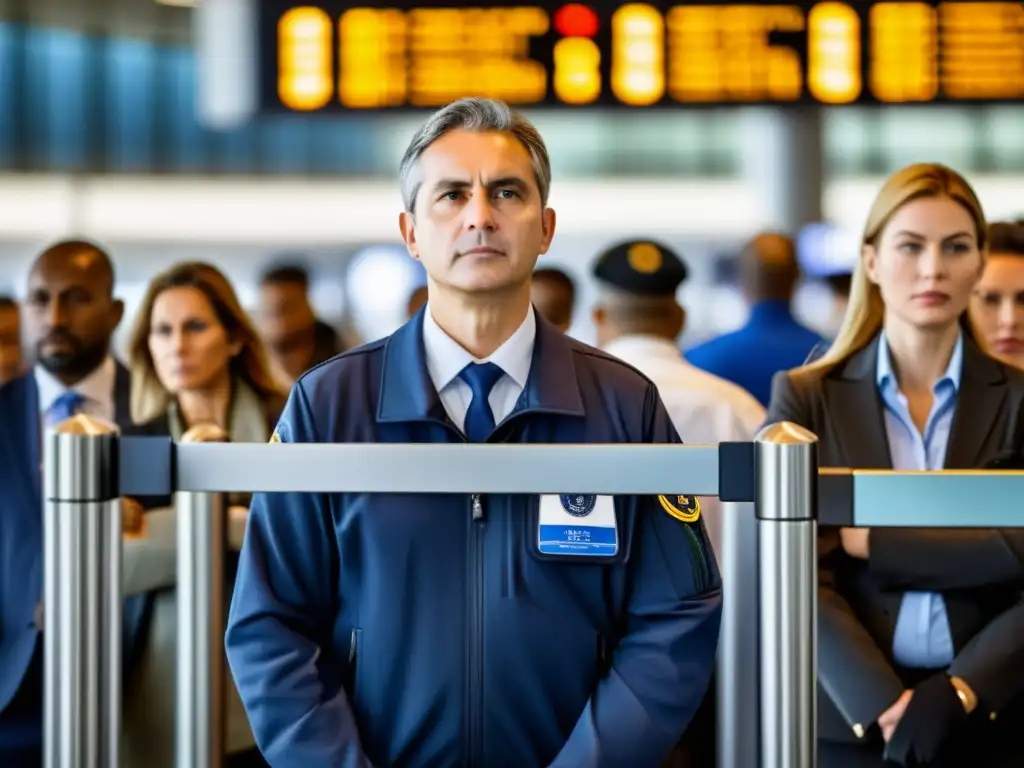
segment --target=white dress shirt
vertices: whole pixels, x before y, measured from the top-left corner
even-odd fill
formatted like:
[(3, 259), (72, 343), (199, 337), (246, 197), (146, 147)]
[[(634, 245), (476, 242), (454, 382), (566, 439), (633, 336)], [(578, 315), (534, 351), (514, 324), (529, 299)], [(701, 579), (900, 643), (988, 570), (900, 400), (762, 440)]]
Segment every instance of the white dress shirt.
[(67, 388), (52, 374), (37, 364), (33, 371), (39, 394), (39, 408), (41, 420), (45, 429), (47, 415), (57, 399), (70, 389), (85, 398), (78, 412), (115, 424), (116, 415), (114, 395), (116, 375), (116, 365), (113, 357), (108, 355), (96, 369), (71, 388)]
[(536, 333), (536, 319), (531, 305), (524, 321), (512, 336), (485, 360), (477, 359), (449, 336), (434, 320), (428, 305), (424, 314), (423, 337), (427, 369), (432, 382), (450, 419), (460, 430), (464, 430), (465, 419), (472, 399), (471, 389), (458, 375), (468, 364), (491, 362), (501, 368), (504, 374), (493, 387), (488, 399), (496, 424), (500, 424), (513, 410), (526, 385), (531, 366)]
[[(753, 396), (737, 385), (697, 368), (685, 360), (674, 343), (664, 338), (644, 335), (628, 335), (620, 337), (605, 345), (603, 350), (631, 365), (653, 381), (677, 432), (684, 443), (711, 443), (752, 440), (766, 418), (766, 411)], [(716, 552), (721, 552), (721, 524), (718, 499), (712, 497), (700, 497), (709, 537)]]

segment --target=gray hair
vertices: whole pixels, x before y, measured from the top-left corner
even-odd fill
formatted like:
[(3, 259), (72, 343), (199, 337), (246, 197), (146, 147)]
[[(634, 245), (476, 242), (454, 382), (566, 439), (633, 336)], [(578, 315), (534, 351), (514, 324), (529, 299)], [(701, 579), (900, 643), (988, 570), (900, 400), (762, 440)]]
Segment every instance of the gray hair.
[(401, 193), (406, 211), (413, 212), (420, 184), (414, 177), (414, 170), (423, 151), (452, 130), (482, 131), (494, 131), (512, 134), (526, 149), (531, 157), (535, 177), (543, 207), (547, 204), (551, 180), (551, 170), (549, 156), (544, 141), (536, 127), (520, 113), (501, 101), (482, 98), (465, 98), (449, 104), (436, 112), (417, 130), (403, 156), (400, 164), (399, 173)]

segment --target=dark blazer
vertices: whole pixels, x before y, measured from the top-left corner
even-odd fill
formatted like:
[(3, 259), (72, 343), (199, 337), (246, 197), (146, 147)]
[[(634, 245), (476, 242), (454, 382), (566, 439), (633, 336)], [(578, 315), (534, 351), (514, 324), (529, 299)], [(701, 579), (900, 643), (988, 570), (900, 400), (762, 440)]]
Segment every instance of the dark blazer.
[[(920, 590), (941, 592), (945, 599), (956, 656), (949, 673), (964, 678), (979, 696), (979, 707), (996, 714), (1024, 692), (1024, 606), (1020, 598), (1024, 574), (1024, 529), (915, 529), (877, 528), (871, 531), (868, 561), (849, 557), (842, 548), (838, 529), (822, 527), (819, 533), (819, 683), (822, 690), (818, 733), (825, 739), (854, 740), (852, 725), (869, 728), (906, 688), (914, 687), (921, 672), (897, 668), (892, 658), (892, 643), (903, 591)], [(800, 369), (775, 375), (767, 422), (792, 421), (817, 433), (820, 466), (892, 469), (881, 401), (876, 382), (877, 339), (836, 368), (824, 372)], [(945, 463), (947, 469), (980, 468), (1021, 443), (1024, 374), (995, 361), (965, 337), (963, 372)]]
[[(42, 439), (39, 412), (39, 395), (34, 374), (30, 371), (0, 387), (0, 713), (4, 710), (16, 694), (33, 660), (39, 633), (35, 620), (35, 611), (43, 596)], [(118, 363), (114, 393), (115, 413), (120, 427), (129, 422), (130, 374)], [(127, 600), (123, 625), (126, 656), (130, 658), (132, 642), (136, 626), (137, 603)], [(23, 740), (24, 736), (0, 730), (0, 749), (19, 745), (8, 743), (11, 739)]]

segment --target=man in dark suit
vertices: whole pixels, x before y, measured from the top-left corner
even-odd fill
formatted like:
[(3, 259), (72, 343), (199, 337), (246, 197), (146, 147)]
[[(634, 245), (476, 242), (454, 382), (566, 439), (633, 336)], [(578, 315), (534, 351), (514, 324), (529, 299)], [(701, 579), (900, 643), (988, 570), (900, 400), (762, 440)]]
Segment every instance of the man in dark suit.
[[(41, 483), (42, 437), (45, 429), (79, 413), (122, 425), (130, 425), (129, 406), (130, 377), (126, 369), (110, 357), (110, 340), (123, 315), (123, 304), (113, 296), (114, 273), (109, 257), (98, 246), (80, 241), (64, 241), (49, 248), (38, 257), (31, 270), (24, 320), (35, 363), (32, 370), (0, 387), (0, 565), (0, 766), (39, 766), (42, 759), (42, 655), (43, 533)], [(142, 510), (133, 502), (122, 504), (126, 532), (139, 528)], [(124, 630), (130, 635), (136, 622), (129, 607)]]

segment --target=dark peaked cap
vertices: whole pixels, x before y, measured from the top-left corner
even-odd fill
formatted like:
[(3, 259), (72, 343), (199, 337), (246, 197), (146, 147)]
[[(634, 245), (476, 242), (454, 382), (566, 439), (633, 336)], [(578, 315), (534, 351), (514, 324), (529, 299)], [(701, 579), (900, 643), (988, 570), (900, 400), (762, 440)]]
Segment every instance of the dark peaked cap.
[(684, 262), (670, 249), (660, 244), (646, 240), (632, 240), (613, 245), (598, 256), (592, 270), (593, 276), (602, 283), (628, 293), (649, 296), (674, 296), (679, 286), (688, 277), (688, 270)]

